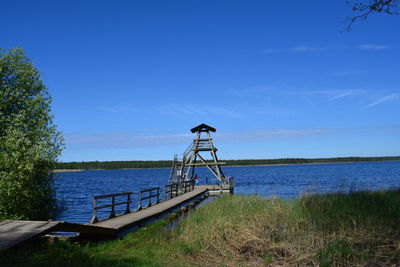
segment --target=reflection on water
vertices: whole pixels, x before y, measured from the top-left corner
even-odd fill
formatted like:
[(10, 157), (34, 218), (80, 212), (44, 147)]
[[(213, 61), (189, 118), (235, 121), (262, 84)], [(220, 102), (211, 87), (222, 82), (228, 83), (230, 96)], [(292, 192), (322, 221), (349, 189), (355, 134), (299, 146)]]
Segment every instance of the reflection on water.
[[(294, 198), (305, 193), (322, 193), (340, 191), (372, 189), (376, 190), (384, 188), (400, 188), (400, 162), (391, 162), (346, 163), (268, 166), (223, 167), (225, 175), (235, 177), (235, 194), (257, 194), (261, 196), (276, 196), (286, 198)], [(92, 207), (92, 197), (96, 195), (128, 191), (135, 192), (146, 188), (159, 186), (162, 188), (167, 183), (170, 173), (169, 169), (136, 169), (132, 170), (109, 170), (87, 171), (56, 174), (55, 185), (57, 198), (64, 208), (56, 219), (79, 223), (86, 223), (91, 219)], [(205, 182), (207, 177), (210, 181), (211, 175), (207, 169), (196, 169), (201, 183)], [(132, 210), (136, 209), (137, 201), (134, 193)], [(108, 217), (107, 211), (99, 212), (99, 217)], [(126, 208), (124, 206), (120, 206), (121, 211)]]

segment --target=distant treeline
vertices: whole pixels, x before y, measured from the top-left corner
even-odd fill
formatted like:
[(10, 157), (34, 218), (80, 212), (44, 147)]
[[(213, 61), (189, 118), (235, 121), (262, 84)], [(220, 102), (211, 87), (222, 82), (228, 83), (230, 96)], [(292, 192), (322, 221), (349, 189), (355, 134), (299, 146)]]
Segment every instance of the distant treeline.
[[(312, 159), (300, 158), (266, 159), (255, 159), (233, 160), (220, 160), (227, 163), (225, 166), (257, 165), (280, 164), (295, 164), (318, 163), (352, 162), (386, 161), (400, 160), (400, 156), (393, 156), (391, 157), (348, 157), (326, 158), (316, 158)], [(58, 164), (58, 169), (113, 169), (136, 168), (170, 168), (172, 165), (172, 161), (168, 160), (162, 160), (158, 161), (102, 161), (74, 162), (63, 162)]]
[(385, 161), (391, 161), (400, 160), (400, 156), (395, 156), (393, 157), (347, 157), (325, 158), (313, 158), (309, 159), (305, 158), (293, 158), (271, 159), (257, 159), (235, 160), (226, 160), (226, 165), (258, 165), (282, 164), (295, 164), (318, 163), (332, 163), (355, 162), (362, 162)]
[(135, 168), (164, 168), (168, 167), (168, 168), (172, 166), (172, 161), (168, 160), (161, 161), (98, 161), (76, 162), (63, 162), (58, 164), (58, 169), (114, 169)]

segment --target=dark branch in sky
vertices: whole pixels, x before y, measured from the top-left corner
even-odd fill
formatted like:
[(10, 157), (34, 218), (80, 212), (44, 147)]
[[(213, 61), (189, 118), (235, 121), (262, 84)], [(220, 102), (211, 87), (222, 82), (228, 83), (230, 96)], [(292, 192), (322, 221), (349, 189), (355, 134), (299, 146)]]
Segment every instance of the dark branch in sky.
[(385, 13), (391, 15), (398, 14), (399, 8), (398, 3), (399, 5), (399, 0), (372, 0), (368, 1), (358, 1), (354, 2), (346, 1), (351, 7), (353, 11), (358, 13), (358, 15), (347, 17), (346, 21), (348, 24), (345, 30), (350, 32), (353, 23), (359, 20), (365, 20), (370, 14), (375, 13)]

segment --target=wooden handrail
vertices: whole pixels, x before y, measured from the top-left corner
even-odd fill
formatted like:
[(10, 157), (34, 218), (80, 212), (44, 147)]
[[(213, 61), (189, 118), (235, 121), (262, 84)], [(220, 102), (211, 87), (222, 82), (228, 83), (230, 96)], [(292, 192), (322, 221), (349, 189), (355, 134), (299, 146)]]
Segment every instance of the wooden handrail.
[[(130, 213), (130, 209), (131, 197), (132, 192), (122, 192), (120, 193), (107, 194), (101, 195), (97, 195), (93, 197), (93, 215), (90, 223), (98, 222), (97, 214), (97, 210), (107, 208), (111, 208), (109, 219), (116, 217), (115, 211), (115, 207), (121, 205), (126, 205), (125, 214)], [(138, 195), (138, 200), (139, 204), (137, 210), (137, 211), (151, 206), (160, 203), (160, 187), (153, 187), (146, 189), (141, 190), (137, 193)], [(164, 200), (170, 199), (184, 193), (192, 191), (194, 188), (194, 179), (193, 179), (179, 183), (173, 183), (165, 185), (164, 196)], [(97, 204), (98, 199), (104, 199), (106, 198), (111, 198), (111, 204), (107, 204), (99, 206)], [(115, 197), (126, 196), (128, 200), (120, 202), (114, 202), (116, 201)], [(147, 200), (147, 205), (143, 207), (142, 202)], [(152, 201), (155, 197), (156, 199), (155, 203)]]
[(164, 200), (167, 200), (172, 198), (178, 195), (179, 189), (178, 183), (173, 183), (165, 185), (164, 194)]
[(116, 206), (120, 205), (127, 204), (127, 201), (123, 201), (125, 202), (113, 203), (115, 204), (109, 204), (101, 206), (97, 206), (93, 208), (97, 210), (104, 208), (113, 207), (111, 206)]
[(144, 189), (139, 191), (139, 194), (141, 192), (145, 192), (155, 190), (160, 189), (160, 187), (154, 187), (152, 188)]
[(193, 190), (194, 188), (194, 179), (190, 179), (192, 180), (184, 181), (182, 182), (181, 185), (183, 193), (189, 192)]
[(194, 188), (194, 179), (192, 179), (190, 180), (181, 182), (180, 185), (177, 183), (173, 183), (165, 185), (164, 192), (164, 200), (167, 200), (175, 197), (183, 193), (189, 192), (193, 190)]
[[(141, 210), (142, 208), (146, 208), (159, 203), (160, 199), (159, 200), (160, 191), (160, 187), (155, 187), (147, 189), (146, 189), (139, 191), (139, 205), (137, 209), (137, 210)], [(142, 205), (142, 201), (144, 200), (148, 200), (148, 202), (147, 206), (143, 207)], [(155, 197), (156, 197), (156, 203), (152, 203), (152, 198)], [(148, 194), (147, 196), (143, 196), (144, 194)], [(157, 193), (153, 194), (154, 190)]]
[[(131, 192), (125, 192), (121, 193), (116, 193), (112, 194), (98, 195), (93, 197), (93, 215), (91, 220), (90, 223), (93, 223), (98, 222), (97, 214), (97, 210), (111, 207), (109, 218), (111, 218), (115, 217), (115, 206), (123, 205), (126, 204), (126, 208), (124, 214), (126, 214), (130, 212), (130, 206), (129, 206), (132, 201), (131, 200)], [(103, 206), (97, 206), (97, 200), (99, 199), (103, 199), (106, 198), (111, 198), (111, 204), (101, 205)], [(119, 197), (120, 196), (126, 196), (128, 200), (121, 202), (119, 202), (115, 203), (115, 197)]]
[(98, 199), (107, 198), (115, 196), (121, 196), (125, 195), (132, 194), (132, 192), (121, 192), (123, 193), (119, 193), (107, 194), (94, 196), (94, 198)]

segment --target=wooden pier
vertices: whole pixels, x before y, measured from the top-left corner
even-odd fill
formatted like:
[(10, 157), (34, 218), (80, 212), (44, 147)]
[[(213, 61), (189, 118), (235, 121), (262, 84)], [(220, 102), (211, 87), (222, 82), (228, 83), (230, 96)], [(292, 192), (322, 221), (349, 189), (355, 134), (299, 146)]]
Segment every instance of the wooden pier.
[(118, 236), (122, 236), (131, 231), (137, 229), (137, 228), (157, 219), (186, 205), (197, 200), (203, 199), (208, 196), (208, 190), (207, 186), (196, 186), (192, 191), (179, 195), (175, 197), (158, 203), (158, 204), (142, 209), (138, 211), (108, 219), (97, 222), (89, 225), (93, 225), (111, 229), (114, 229)]
[(89, 234), (93, 234), (103, 236), (112, 236), (116, 234), (114, 229), (106, 228), (98, 226), (86, 225), (71, 223), (60, 221), (34, 221), (12, 220), (6, 220), (0, 222), (0, 251), (10, 248), (17, 245), (34, 239), (45, 235), (52, 232), (76, 232)]
[[(93, 196), (93, 213), (91, 221), (86, 224), (80, 224), (58, 221), (32, 221), (8, 220), (0, 222), (0, 251), (7, 249), (53, 232), (71, 232), (78, 233), (82, 237), (87, 237), (99, 239), (121, 237), (134, 230), (181, 208), (189, 205), (194, 206), (209, 195), (232, 194), (234, 187), (233, 177), (225, 177), (220, 166), (224, 163), (219, 162), (216, 153), (217, 149), (213, 145), (210, 132), (215, 132), (215, 128), (202, 124), (190, 130), (198, 135), (197, 136), (180, 161), (174, 160), (169, 181), (163, 188), (155, 187), (138, 191), (137, 207), (132, 206), (132, 192), (122, 192)], [(215, 176), (216, 184), (196, 185), (199, 179), (195, 173), (195, 167), (205, 167)], [(108, 210), (110, 215), (106, 218), (98, 218), (98, 210)], [(211, 152), (212, 161), (205, 159), (199, 152)], [(123, 212), (117, 215), (117, 208), (122, 207)], [(207, 134), (207, 138), (201, 138), (202, 133)]]
[(168, 199), (163, 200), (156, 204), (143, 207), (139, 210), (119, 215), (115, 215), (110, 218), (105, 219), (91, 223), (83, 224), (78, 224), (59, 221), (35, 221), (7, 220), (0, 222), (0, 251), (10, 248), (17, 245), (45, 235), (54, 232), (76, 232), (83, 236), (96, 237), (100, 239), (105, 238), (114, 238), (121, 237), (130, 232), (142, 226), (152, 222), (191, 203), (195, 203), (205, 198), (209, 195), (209, 191), (208, 186), (193, 186), (193, 189)]

